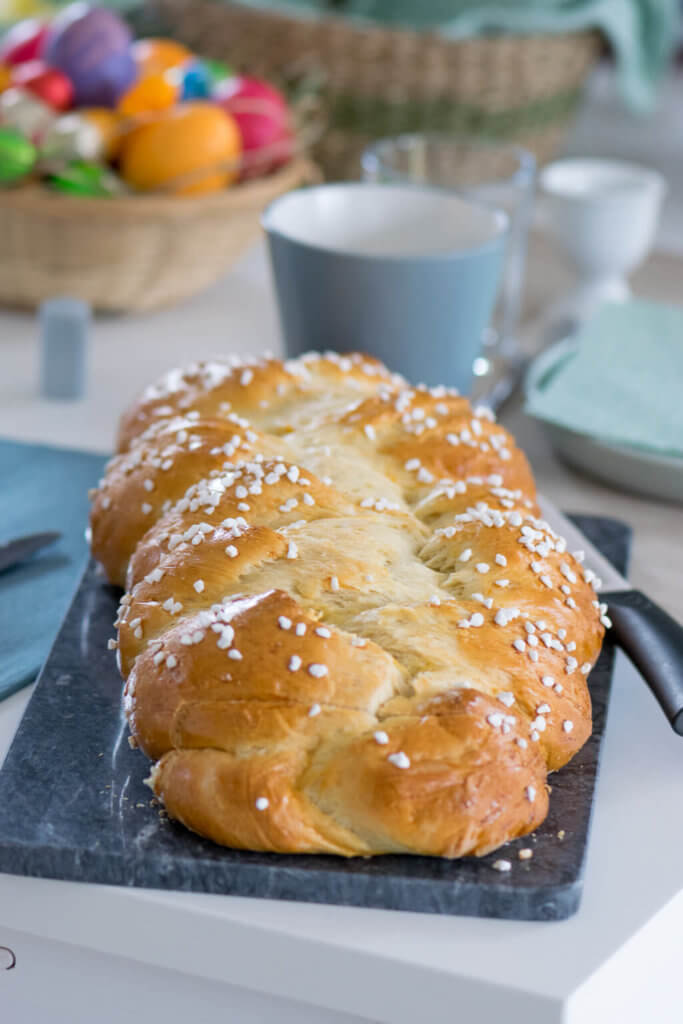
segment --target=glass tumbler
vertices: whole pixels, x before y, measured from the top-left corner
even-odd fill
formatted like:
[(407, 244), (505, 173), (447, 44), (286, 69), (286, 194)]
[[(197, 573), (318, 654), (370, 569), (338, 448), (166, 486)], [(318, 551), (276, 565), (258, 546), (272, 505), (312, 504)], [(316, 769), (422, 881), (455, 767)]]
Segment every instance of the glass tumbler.
[(428, 184), (454, 191), (467, 198), (504, 210), (510, 216), (510, 226), (499, 293), (490, 324), (484, 331), (481, 354), (473, 364), (476, 397), (486, 396), (488, 380), (500, 364), (513, 364), (521, 358), (518, 336), (528, 233), (535, 190), (536, 164), (534, 156), (522, 147), (508, 142), (469, 137), (432, 134), (408, 134), (378, 140), (367, 147), (361, 157), (363, 180), (371, 182)]

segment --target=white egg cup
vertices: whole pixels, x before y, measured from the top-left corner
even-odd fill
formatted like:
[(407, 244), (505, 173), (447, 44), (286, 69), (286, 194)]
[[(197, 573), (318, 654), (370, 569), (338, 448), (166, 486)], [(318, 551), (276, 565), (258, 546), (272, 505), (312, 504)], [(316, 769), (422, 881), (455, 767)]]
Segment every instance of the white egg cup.
[(542, 211), (551, 229), (570, 257), (579, 275), (579, 283), (575, 290), (552, 304), (545, 319), (557, 335), (572, 333), (605, 302), (624, 302), (632, 295), (626, 276), (644, 260), (653, 242), (666, 183), (663, 177), (656, 171), (630, 163), (597, 159), (567, 159), (552, 163), (542, 170), (539, 177)]

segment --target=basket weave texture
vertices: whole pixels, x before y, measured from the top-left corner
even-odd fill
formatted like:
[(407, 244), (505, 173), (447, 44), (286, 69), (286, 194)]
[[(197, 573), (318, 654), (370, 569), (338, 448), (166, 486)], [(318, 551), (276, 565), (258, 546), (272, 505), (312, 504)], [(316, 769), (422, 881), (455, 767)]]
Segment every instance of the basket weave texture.
[(316, 180), (316, 169), (304, 158), (297, 158), (270, 176), (209, 195), (196, 197), (132, 196), (108, 199), (77, 198), (52, 192), (38, 184), (0, 192), (0, 304), (28, 308), (57, 295), (78, 296), (97, 309), (112, 311), (142, 311), (172, 305), (214, 284), (260, 232), (260, 213), (268, 202), (294, 187)]
[(587, 31), (558, 35), (502, 35), (453, 40), (437, 34), (352, 21), (338, 16), (303, 17), (213, 0), (151, 0), (151, 4), (170, 32), (193, 49), (247, 71), (284, 82), (301, 73), (320, 77), (329, 127), (313, 153), (328, 177), (358, 177), (360, 152), (368, 142), (382, 136), (414, 131), (450, 131), (515, 140), (533, 151), (540, 163), (551, 158), (562, 140), (586, 77), (602, 49), (599, 33)]

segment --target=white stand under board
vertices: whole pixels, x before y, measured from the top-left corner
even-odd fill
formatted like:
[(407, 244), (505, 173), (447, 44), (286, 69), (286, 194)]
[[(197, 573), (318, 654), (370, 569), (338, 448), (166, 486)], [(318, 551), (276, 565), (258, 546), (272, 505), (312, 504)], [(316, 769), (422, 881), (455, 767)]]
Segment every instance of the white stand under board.
[[(73, 976), (100, 1006), (109, 1004), (104, 995), (134, 989), (143, 964), (156, 994), (155, 1005), (169, 1024), (188, 1019), (178, 1012), (183, 1005), (211, 1005), (216, 993), (234, 1021), (350, 1024), (354, 1019), (392, 1024), (452, 1024), (455, 1005), (461, 1018), (489, 1024), (503, 1020), (533, 1024), (670, 1024), (681, 1024), (678, 968), (683, 956), (683, 766), (683, 742), (673, 732), (637, 674), (619, 654), (603, 752), (582, 904), (576, 917), (557, 923), (520, 922), (428, 915), (92, 885), (0, 875), (0, 945), (25, 944), (14, 971), (0, 973), (0, 1007), (12, 1009), (11, 1024), (34, 1024), (37, 992), (24, 975), (39, 977), (41, 990), (47, 984), (50, 949), (58, 949), (65, 977)], [(25, 691), (0, 705), (0, 753), (3, 757), (28, 696)], [(61, 993), (74, 1009), (51, 1002), (50, 1024), (86, 1024), (72, 984)], [(90, 951), (106, 954), (105, 968), (89, 971)]]

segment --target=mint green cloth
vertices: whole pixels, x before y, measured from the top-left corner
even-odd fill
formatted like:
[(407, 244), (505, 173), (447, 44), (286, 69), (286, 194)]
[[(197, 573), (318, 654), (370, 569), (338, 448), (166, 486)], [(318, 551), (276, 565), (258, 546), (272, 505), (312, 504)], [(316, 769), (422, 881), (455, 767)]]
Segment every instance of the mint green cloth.
[(656, 83), (666, 67), (677, 40), (678, 24), (678, 0), (498, 0), (494, 3), (487, 0), (338, 0), (335, 4), (328, 0), (236, 0), (244, 6), (286, 11), (300, 15), (339, 14), (386, 24), (401, 25), (440, 32), (449, 37), (467, 37), (495, 31), (514, 33), (560, 33), (591, 28), (599, 29), (610, 42), (616, 57), (620, 87), (625, 100), (636, 109), (647, 109), (654, 100)]
[(634, 300), (623, 304), (605, 305), (579, 334), (576, 354), (559, 366), (546, 383), (528, 395), (526, 412), (535, 417), (606, 441), (634, 446), (661, 454), (683, 457), (683, 308)]

